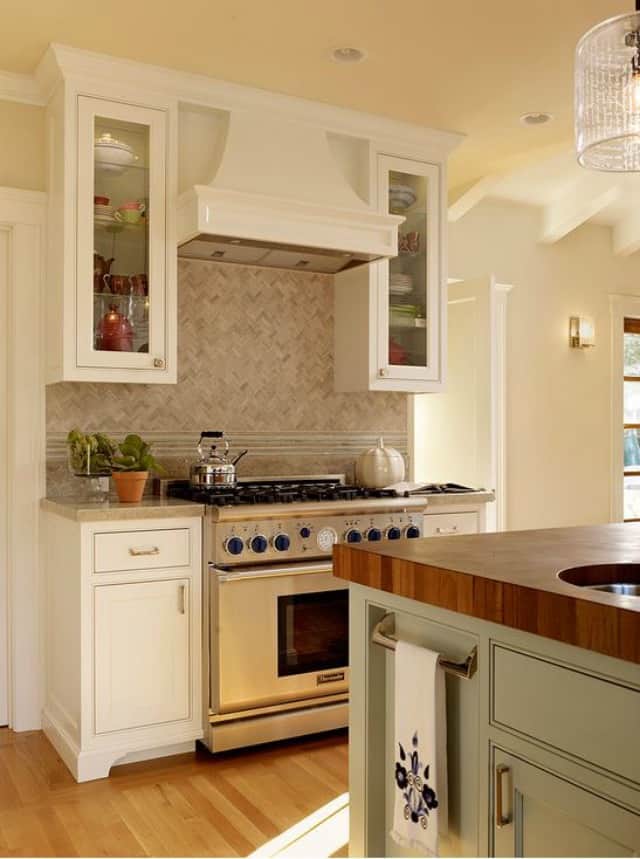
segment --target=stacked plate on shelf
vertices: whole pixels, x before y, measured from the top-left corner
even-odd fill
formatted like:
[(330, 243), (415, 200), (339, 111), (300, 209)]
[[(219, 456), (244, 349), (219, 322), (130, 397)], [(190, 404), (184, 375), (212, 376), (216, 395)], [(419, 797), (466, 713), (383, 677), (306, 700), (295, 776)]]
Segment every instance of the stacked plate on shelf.
[(402, 273), (393, 273), (390, 275), (389, 288), (390, 293), (394, 295), (406, 295), (412, 292), (413, 288), (413, 280), (411, 275)]
[(414, 190), (409, 185), (401, 184), (389, 184), (389, 202), (390, 208), (400, 211), (407, 209), (416, 202), (417, 196)]
[(108, 224), (112, 224), (114, 220), (113, 214), (114, 210), (112, 205), (94, 204), (94, 219), (97, 223)]

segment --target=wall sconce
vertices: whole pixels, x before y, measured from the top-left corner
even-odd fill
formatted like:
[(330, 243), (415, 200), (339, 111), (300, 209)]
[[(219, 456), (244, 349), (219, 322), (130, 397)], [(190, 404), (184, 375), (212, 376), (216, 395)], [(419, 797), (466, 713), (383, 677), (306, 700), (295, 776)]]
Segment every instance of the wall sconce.
[(574, 348), (586, 348), (595, 346), (595, 327), (593, 319), (588, 317), (580, 317), (575, 316), (570, 317), (569, 340), (570, 346)]

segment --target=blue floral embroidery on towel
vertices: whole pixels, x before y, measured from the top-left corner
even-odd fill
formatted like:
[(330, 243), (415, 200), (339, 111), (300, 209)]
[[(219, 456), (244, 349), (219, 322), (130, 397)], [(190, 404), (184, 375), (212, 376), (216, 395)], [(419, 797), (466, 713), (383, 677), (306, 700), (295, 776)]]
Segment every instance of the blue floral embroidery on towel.
[(429, 812), (439, 807), (435, 791), (428, 785), (430, 765), (423, 766), (419, 756), (418, 747), (418, 736), (416, 731), (412, 739), (413, 749), (408, 755), (400, 742), (399, 745), (399, 754), (400, 760), (396, 762), (395, 779), (405, 801), (404, 817), (414, 823), (419, 823), (423, 829), (427, 829)]

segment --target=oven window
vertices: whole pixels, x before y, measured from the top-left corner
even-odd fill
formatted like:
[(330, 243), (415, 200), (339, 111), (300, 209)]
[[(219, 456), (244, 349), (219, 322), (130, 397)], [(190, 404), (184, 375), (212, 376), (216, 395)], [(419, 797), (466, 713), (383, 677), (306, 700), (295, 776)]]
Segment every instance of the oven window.
[(282, 596), (278, 597), (278, 675), (285, 676), (348, 666), (348, 589)]

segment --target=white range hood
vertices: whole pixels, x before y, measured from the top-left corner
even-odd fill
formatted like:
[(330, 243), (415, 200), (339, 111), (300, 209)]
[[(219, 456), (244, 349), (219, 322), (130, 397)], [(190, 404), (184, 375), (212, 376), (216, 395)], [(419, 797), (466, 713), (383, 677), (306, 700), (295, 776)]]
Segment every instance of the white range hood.
[(357, 195), (334, 160), (326, 133), (320, 128), (257, 112), (235, 112), (229, 115), (225, 130), (216, 142), (214, 178), (208, 185), (197, 184), (181, 195), (178, 202), (178, 257), (214, 260), (263, 266), (331, 273), (397, 255), (397, 227), (404, 219), (398, 216), (377, 213)]

